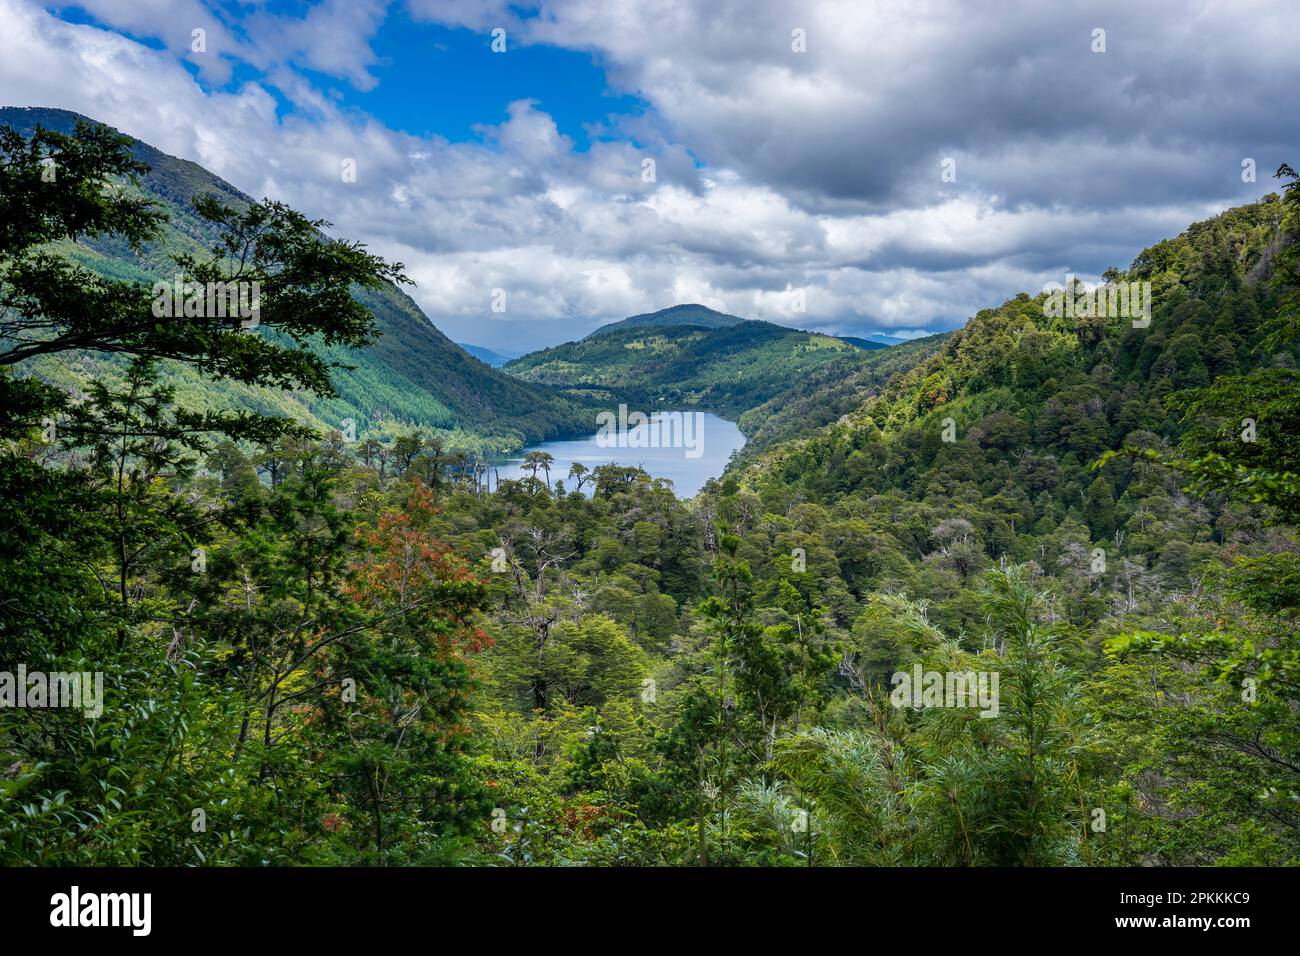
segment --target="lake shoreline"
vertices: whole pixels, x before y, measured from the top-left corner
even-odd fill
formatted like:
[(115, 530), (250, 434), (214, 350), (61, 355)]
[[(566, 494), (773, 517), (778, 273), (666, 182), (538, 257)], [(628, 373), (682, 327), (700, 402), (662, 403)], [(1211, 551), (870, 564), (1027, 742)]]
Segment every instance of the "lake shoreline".
[[(641, 468), (653, 477), (672, 480), (674, 493), (683, 500), (693, 497), (708, 481), (723, 474), (734, 452), (744, 447), (748, 440), (737, 423), (714, 413), (698, 409), (676, 410), (658, 410), (651, 414), (658, 417), (647, 424), (638, 424), (637, 413), (623, 410), (620, 415), (609, 411), (599, 430), (575, 437), (553, 439), (528, 445), (514, 453), (488, 458), (488, 464), (497, 480), (517, 480), (531, 475), (531, 470), (524, 467), (525, 456), (531, 452), (545, 452), (553, 457), (549, 478), (550, 483), (568, 481), (571, 465), (580, 464), (589, 471), (606, 464)], [(657, 443), (660, 435), (656, 428), (669, 431), (678, 442), (667, 446)], [(693, 428), (698, 427), (699, 456), (691, 457)], [(682, 431), (682, 422), (690, 415), (700, 415)], [(545, 472), (538, 471), (541, 480)]]

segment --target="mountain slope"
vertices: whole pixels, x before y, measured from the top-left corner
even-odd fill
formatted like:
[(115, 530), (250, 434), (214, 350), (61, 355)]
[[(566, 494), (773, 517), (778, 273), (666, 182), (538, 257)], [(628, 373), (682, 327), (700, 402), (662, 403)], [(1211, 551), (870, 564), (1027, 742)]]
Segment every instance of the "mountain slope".
[(842, 363), (828, 363), (760, 405), (742, 413), (738, 423), (748, 439), (741, 453), (742, 462), (774, 444), (807, 434), (859, 409), (864, 403), (878, 395), (894, 376), (905, 372), (932, 356), (952, 333), (945, 332), (891, 346), (870, 342), (873, 347), (854, 367), (846, 368)]
[(471, 355), (493, 368), (498, 368), (509, 362), (510, 358), (487, 348), (467, 343), (456, 343), (459, 347)]
[[(1106, 451), (1129, 443), (1152, 446), (1177, 440), (1187, 425), (1165, 400), (1174, 394), (1250, 368), (1295, 367), (1300, 361), (1295, 347), (1269, 345), (1266, 326), (1278, 316), (1280, 289), (1272, 278), (1271, 257), (1298, 238), (1288, 231), (1280, 198), (1271, 194), (1258, 202), (1226, 211), (1142, 252), (1116, 281), (1151, 282), (1153, 305), (1150, 326), (1135, 328), (1131, 317), (1069, 317), (1051, 314), (1044, 295), (1021, 294), (994, 309), (983, 309), (962, 329), (950, 334), (933, 353), (829, 424), (825, 413), (779, 424), (779, 415), (761, 426), (781, 433), (779, 442), (757, 442), (737, 480), (782, 499), (801, 494), (829, 503), (855, 496), (894, 495), (915, 502), (944, 499), (949, 516), (971, 521), (991, 550), (1015, 554), (1017, 538), (1035, 527), (1053, 527), (1078, 512), (1097, 542), (1124, 531), (1130, 547), (1147, 550), (1143, 560), (1172, 562), (1152, 541), (1153, 521), (1177, 524), (1188, 519), (1170, 511), (1171, 484), (1156, 488), (1148, 470), (1117, 459), (1098, 472), (1090, 467)], [(821, 384), (827, 410), (843, 409), (838, 382)], [(803, 399), (811, 408), (819, 406), (818, 390), (808, 389)], [(1261, 437), (1267, 409), (1259, 409)], [(1236, 425), (1225, 440), (1238, 441)]]
[(740, 320), (721, 327), (708, 328), (695, 325), (660, 325), (645, 327), (620, 323), (586, 339), (538, 351), (509, 362), (505, 370), (527, 381), (560, 386), (610, 389), (622, 400), (649, 407), (697, 406), (733, 417), (768, 400), (819, 369), (833, 363), (845, 375), (867, 362), (872, 354), (835, 337), (806, 332), (756, 320)]
[(587, 339), (632, 327), (646, 327), (693, 326), (712, 329), (732, 327), (750, 321), (737, 316), (722, 313), (699, 304), (680, 304), (655, 312), (636, 315), (602, 326), (588, 335)]
[[(174, 365), (164, 369), (164, 376), (187, 404), (246, 408), (293, 417), (323, 429), (344, 428), (345, 419), (353, 419), (358, 434), (386, 434), (416, 425), (437, 430), (450, 445), (464, 449), (507, 450), (535, 440), (586, 428), (592, 417), (575, 400), (488, 368), (449, 340), (427, 318), (412, 299), (394, 285), (359, 293), (358, 298), (374, 314), (380, 338), (364, 350), (321, 350), (327, 357), (354, 367), (334, 371), (335, 398), (248, 388), (228, 382), (207, 383), (190, 369)], [(196, 164), (171, 156), (135, 139), (130, 151), (152, 168), (138, 181), (142, 191), (160, 201), (168, 217), (159, 238), (137, 255), (114, 236), (67, 245), (60, 251), (100, 274), (147, 283), (172, 279), (171, 253), (204, 253), (216, 236), (192, 210), (191, 201), (196, 195), (213, 194), (230, 205), (249, 203), (251, 198)], [(70, 388), (87, 378), (114, 380), (123, 365), (121, 358), (99, 354), (82, 353), (28, 362), (25, 370)], [(61, 132), (71, 132), (79, 116), (67, 110), (0, 107), (0, 123), (29, 134), (37, 124)]]
[(842, 340), (854, 345), (864, 350), (876, 350), (890, 347), (890, 343), (879, 342), (852, 336), (839, 336)]

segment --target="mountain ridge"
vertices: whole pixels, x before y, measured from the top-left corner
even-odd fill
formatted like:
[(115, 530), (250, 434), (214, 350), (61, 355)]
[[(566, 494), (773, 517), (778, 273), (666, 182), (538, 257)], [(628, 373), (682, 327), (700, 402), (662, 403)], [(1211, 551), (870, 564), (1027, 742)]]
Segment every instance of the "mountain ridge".
[[(601, 326), (578, 341), (583, 341), (631, 327), (650, 328), (677, 326), (690, 326), (710, 329), (733, 328), (747, 323), (777, 325), (760, 319), (748, 319), (716, 310), (698, 303), (680, 303), (653, 312), (636, 314)], [(858, 336), (834, 335), (834, 337), (865, 350), (871, 350), (890, 347), (907, 340), (885, 341), (872, 340)], [(795, 330), (818, 334), (831, 334), (814, 332), (807, 330)]]
[(470, 343), (456, 342), (457, 346), (471, 355), (493, 368), (499, 368), (513, 359), (505, 355), (488, 348)]
[(809, 373), (833, 363), (846, 375), (889, 349), (866, 350), (838, 337), (794, 329), (761, 320), (740, 320), (713, 327), (665, 322), (646, 326), (619, 323), (596, 335), (529, 353), (504, 365), (504, 370), (524, 380), (571, 390), (601, 388), (627, 401), (646, 406), (700, 407), (733, 419), (803, 381)]
[(751, 320), (721, 312), (697, 303), (681, 303), (653, 312), (637, 314), (602, 326), (585, 336), (584, 340), (630, 327), (694, 326), (704, 328), (725, 328), (756, 320)]
[[(1300, 360), (1294, 347), (1272, 347), (1267, 332), (1281, 305), (1270, 265), (1278, 250), (1297, 240), (1287, 229), (1282, 199), (1271, 192), (1255, 202), (1227, 209), (1139, 252), (1128, 270), (1115, 270), (1110, 281), (1151, 282), (1154, 307), (1146, 326), (1125, 316), (1059, 316), (1047, 307), (1047, 295), (1021, 292), (995, 307), (982, 309), (887, 381), (847, 387), (848, 379), (827, 381), (792, 397), (801, 404), (793, 421), (777, 422), (787, 411), (773, 407), (786, 395), (751, 413), (750, 430), (780, 437), (750, 442), (737, 480), (782, 483), (830, 499), (868, 489), (874, 492), (952, 486), (968, 480), (974, 456), (1000, 456), (1005, 471), (980, 491), (991, 499), (1002, 494), (998, 482), (1042, 484), (1056, 498), (1053, 521), (1065, 515), (1064, 503), (1095, 493), (1125, 514), (1135, 507), (1125, 496), (1136, 472), (1114, 464), (1095, 474), (1091, 465), (1112, 448), (1135, 442), (1153, 446), (1176, 442), (1190, 426), (1165, 399), (1256, 364), (1293, 368)], [(1112, 530), (1107, 520), (1092, 522), (1093, 533)]]
[[(580, 401), (495, 370), (460, 348), (430, 321), (410, 296), (389, 283), (380, 289), (357, 292), (356, 296), (375, 316), (379, 340), (360, 350), (318, 350), (342, 366), (332, 371), (335, 398), (248, 388), (224, 381), (205, 384), (192, 370), (166, 366), (163, 374), (184, 398), (292, 417), (322, 429), (340, 429), (351, 418), (359, 434), (388, 434), (413, 427), (432, 429), (450, 446), (465, 450), (508, 451), (537, 440), (580, 432), (591, 418)], [(117, 236), (104, 236), (72, 244), (59, 250), (89, 269), (111, 277), (148, 283), (170, 279), (173, 272), (169, 257), (174, 252), (206, 253), (216, 236), (191, 210), (193, 197), (210, 194), (233, 206), (253, 202), (250, 196), (196, 163), (173, 156), (132, 136), (130, 151), (151, 168), (138, 178), (141, 190), (162, 204), (168, 218), (158, 239), (136, 256)], [(80, 352), (57, 360), (32, 361), (32, 372), (71, 389), (86, 378), (116, 378), (123, 366), (121, 358)], [(32, 107), (0, 107), (0, 125), (9, 125), (28, 135), (38, 125), (59, 132), (71, 132), (78, 120), (107, 126), (73, 111)]]

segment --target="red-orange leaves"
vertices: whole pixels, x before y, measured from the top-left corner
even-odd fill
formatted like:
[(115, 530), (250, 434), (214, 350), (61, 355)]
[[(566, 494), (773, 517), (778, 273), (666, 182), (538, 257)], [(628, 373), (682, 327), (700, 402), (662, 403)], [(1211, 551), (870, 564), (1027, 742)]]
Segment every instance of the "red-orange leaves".
[(356, 603), (382, 616), (388, 626), (401, 626), (408, 634), (436, 642), (445, 653), (476, 653), (492, 643), (486, 632), (471, 622), (474, 613), (483, 607), (486, 599), (486, 585), (472, 574), (467, 563), (428, 530), (438, 509), (427, 486), (415, 482), (404, 510), (384, 513), (375, 526), (362, 531), (359, 536), (364, 556), (353, 565), (348, 592)]

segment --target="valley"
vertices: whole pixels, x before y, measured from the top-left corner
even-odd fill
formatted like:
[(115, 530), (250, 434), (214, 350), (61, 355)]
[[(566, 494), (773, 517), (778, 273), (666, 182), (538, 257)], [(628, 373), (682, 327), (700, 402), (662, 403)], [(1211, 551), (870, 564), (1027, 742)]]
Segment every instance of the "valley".
[[(374, 317), (378, 334), (363, 348), (350, 349), (319, 342), (313, 347), (332, 367), (333, 395), (262, 388), (226, 380), (209, 383), (185, 364), (163, 362), (159, 373), (191, 407), (217, 410), (242, 409), (288, 417), (320, 430), (349, 431), (361, 438), (392, 438), (418, 430), (445, 447), (480, 455), (508, 451), (551, 436), (582, 433), (595, 414), (584, 401), (530, 385), (473, 358), (439, 331), (397, 283), (386, 281), (371, 289), (354, 289), (354, 295)], [(165, 154), (136, 139), (129, 144), (130, 155), (148, 166), (133, 190), (165, 211), (168, 221), (137, 252), (115, 236), (82, 237), (60, 243), (60, 251), (80, 266), (109, 280), (172, 283), (177, 271), (171, 257), (179, 254), (204, 255), (217, 240), (217, 231), (194, 212), (192, 200), (209, 195), (236, 209), (245, 208), (252, 199), (197, 165)], [(29, 365), (29, 372), (66, 387), (84, 388), (91, 381), (118, 382), (125, 364), (117, 354), (84, 351), (61, 354), (58, 360), (37, 357)], [(69, 134), (81, 116), (66, 110), (0, 108), (0, 123), (28, 136), (38, 125)]]
[[(26, 674), (102, 674), (93, 723), (71, 707), (0, 707), (0, 859), (15, 866), (1171, 866), (1295, 865), (1300, 649), (1300, 177), (1282, 166), (1278, 189), (1139, 250), (1106, 278), (1148, 289), (1149, 320), (1053, 308), (1048, 291), (1009, 291), (953, 330), (879, 348), (686, 304), (633, 317), (492, 368), (458, 348), (403, 294), (404, 270), (274, 201), (256, 202), (200, 169), (61, 111), (5, 109), (0, 278), (5, 303), (0, 371), (0, 662), (23, 661)], [(199, 282), (260, 282), (257, 328), (234, 315), (154, 316), (150, 288), (177, 272)], [(63, 162), (60, 192), (41, 189), (45, 152)]]

